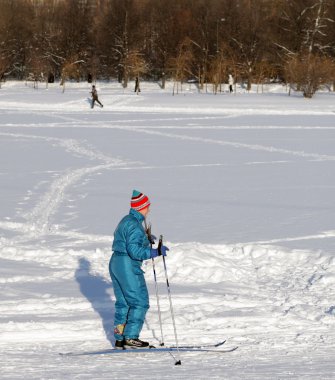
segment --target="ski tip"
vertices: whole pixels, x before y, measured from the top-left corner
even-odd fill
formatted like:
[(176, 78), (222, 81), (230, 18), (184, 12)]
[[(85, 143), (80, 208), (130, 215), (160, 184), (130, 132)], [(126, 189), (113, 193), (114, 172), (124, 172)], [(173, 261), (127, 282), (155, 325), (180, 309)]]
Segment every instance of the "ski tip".
[(238, 349), (240, 347), (236, 346), (235, 347), (231, 347), (233, 348), (227, 350), (226, 352), (232, 352)]
[(216, 344), (213, 346), (217, 347), (221, 346), (226, 343), (226, 340), (223, 340), (223, 341)]

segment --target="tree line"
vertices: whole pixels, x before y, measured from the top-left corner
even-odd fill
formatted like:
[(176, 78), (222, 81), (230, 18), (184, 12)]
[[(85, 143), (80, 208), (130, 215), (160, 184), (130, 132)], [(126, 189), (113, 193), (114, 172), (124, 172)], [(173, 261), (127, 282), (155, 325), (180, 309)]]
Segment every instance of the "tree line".
[(126, 87), (130, 79), (137, 77), (161, 81), (163, 87), (167, 78), (179, 83), (191, 79), (197, 81), (201, 89), (207, 83), (212, 83), (215, 91), (219, 91), (222, 83), (227, 81), (228, 73), (232, 74), (236, 81), (243, 82), (249, 90), (252, 83), (263, 83), (271, 81), (279, 81), (290, 83), (292, 87), (303, 92), (305, 97), (311, 97), (322, 85), (335, 86), (335, 1), (331, 0), (0, 0), (0, 80), (8, 77), (20, 79), (31, 78), (50, 81), (58, 79), (64, 82), (69, 79), (79, 80), (116, 79)]

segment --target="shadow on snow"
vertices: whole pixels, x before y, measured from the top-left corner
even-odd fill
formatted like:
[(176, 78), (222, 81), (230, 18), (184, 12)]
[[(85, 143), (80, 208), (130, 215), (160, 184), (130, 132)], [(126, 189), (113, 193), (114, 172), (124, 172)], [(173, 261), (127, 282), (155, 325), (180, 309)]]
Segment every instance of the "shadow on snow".
[(79, 285), (81, 293), (84, 295), (91, 304), (95, 312), (98, 313), (102, 321), (102, 325), (107, 339), (113, 346), (115, 343), (113, 329), (114, 304), (107, 290), (112, 289), (112, 284), (106, 281), (102, 276), (96, 275), (91, 273), (91, 263), (85, 258), (80, 258), (78, 261), (78, 267), (75, 273), (75, 278)]

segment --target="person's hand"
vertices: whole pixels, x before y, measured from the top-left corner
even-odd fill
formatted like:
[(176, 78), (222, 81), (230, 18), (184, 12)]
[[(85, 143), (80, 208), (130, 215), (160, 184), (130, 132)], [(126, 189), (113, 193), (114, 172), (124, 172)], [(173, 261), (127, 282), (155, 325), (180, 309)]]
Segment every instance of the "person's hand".
[(163, 246), (159, 248), (152, 248), (150, 252), (150, 257), (153, 258), (157, 257), (158, 256), (167, 256), (167, 251), (169, 251), (169, 248), (165, 246)]
[(151, 232), (151, 223), (149, 223), (146, 229), (146, 231), (145, 231), (149, 241), (151, 245), (155, 244), (156, 236), (152, 235)]
[(158, 247), (158, 255), (161, 256), (167, 256), (167, 251), (169, 251), (169, 248), (163, 245), (160, 247)]
[(158, 249), (156, 248), (152, 248), (150, 252), (150, 257), (153, 258), (154, 258), (158, 256)]
[(149, 234), (147, 234), (148, 239), (151, 245), (152, 243), (152, 245), (155, 244), (155, 240), (157, 239), (156, 236)]

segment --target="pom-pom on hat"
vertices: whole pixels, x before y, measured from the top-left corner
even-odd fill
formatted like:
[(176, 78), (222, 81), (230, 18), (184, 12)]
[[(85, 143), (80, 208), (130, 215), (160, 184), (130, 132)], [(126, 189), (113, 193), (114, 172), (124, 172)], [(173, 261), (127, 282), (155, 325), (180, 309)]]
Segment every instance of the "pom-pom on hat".
[(150, 202), (148, 197), (140, 192), (136, 190), (133, 190), (131, 201), (130, 203), (131, 207), (138, 211), (142, 210), (150, 206)]

